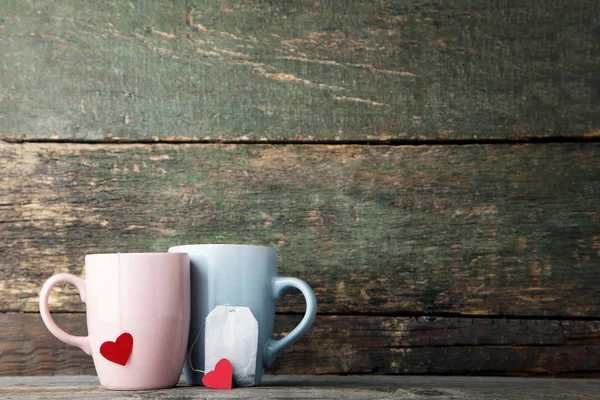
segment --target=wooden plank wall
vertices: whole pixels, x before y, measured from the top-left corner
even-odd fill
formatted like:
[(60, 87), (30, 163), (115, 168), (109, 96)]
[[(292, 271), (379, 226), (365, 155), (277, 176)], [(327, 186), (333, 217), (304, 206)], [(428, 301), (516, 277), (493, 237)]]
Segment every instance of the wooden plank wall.
[[(248, 243), (277, 246), (280, 254), (280, 274), (303, 278), (315, 289), (320, 310), (312, 330), (269, 369), (271, 373), (332, 374), (386, 373), (390, 374), (594, 375), (600, 373), (600, 51), (599, 1), (436, 0), (319, 1), (278, 0), (135, 1), (10, 0), (0, 3), (0, 375), (94, 374), (91, 359), (79, 350), (62, 344), (46, 331), (37, 312), (38, 291), (46, 278), (57, 272), (83, 273), (83, 255), (98, 252), (164, 251), (171, 245), (190, 243)], [(59, 324), (72, 333), (85, 334), (85, 311), (74, 288), (63, 285), (52, 293), (51, 307)], [(302, 317), (303, 305), (299, 294), (287, 294), (279, 303), (276, 337), (284, 334)]]

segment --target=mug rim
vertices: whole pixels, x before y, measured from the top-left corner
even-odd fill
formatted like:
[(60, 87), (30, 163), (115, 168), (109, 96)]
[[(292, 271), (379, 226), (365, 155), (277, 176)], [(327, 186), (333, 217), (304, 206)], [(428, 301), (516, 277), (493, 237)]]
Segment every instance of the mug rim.
[(217, 243), (213, 244), (209, 243), (203, 244), (193, 244), (179, 245), (173, 246), (168, 249), (169, 253), (175, 253), (179, 251), (184, 248), (196, 248), (219, 247), (244, 248), (260, 248), (264, 249), (277, 250), (277, 247), (271, 246), (258, 245), (248, 244), (242, 244), (230, 243), (232, 244), (224, 243)]
[(96, 257), (119, 256), (166, 256), (182, 254), (184, 253), (172, 252), (130, 252), (124, 253), (118, 252), (116, 253), (101, 253), (85, 254), (85, 258), (91, 257), (96, 258)]

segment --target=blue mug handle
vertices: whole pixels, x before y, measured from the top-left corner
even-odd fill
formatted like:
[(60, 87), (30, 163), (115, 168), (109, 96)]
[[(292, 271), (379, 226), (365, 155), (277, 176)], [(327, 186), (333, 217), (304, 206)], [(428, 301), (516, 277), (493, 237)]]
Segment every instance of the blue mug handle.
[(317, 307), (317, 302), (313, 291), (309, 285), (300, 279), (289, 277), (275, 277), (273, 281), (273, 292), (274, 300), (278, 299), (285, 289), (290, 288), (298, 288), (305, 297), (306, 305), (306, 311), (302, 320), (290, 333), (280, 340), (269, 339), (266, 346), (263, 357), (264, 368), (270, 366), (277, 357), (287, 348), (299, 340), (302, 335), (309, 329), (313, 322), (316, 315)]

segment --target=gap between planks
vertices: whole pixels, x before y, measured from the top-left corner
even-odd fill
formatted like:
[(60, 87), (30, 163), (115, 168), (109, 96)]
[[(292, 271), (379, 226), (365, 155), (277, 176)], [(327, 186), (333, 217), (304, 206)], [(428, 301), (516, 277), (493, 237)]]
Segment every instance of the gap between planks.
[(418, 139), (383, 139), (339, 140), (331, 139), (325, 140), (313, 139), (268, 139), (262, 140), (187, 138), (179, 140), (161, 139), (138, 139), (112, 138), (108, 140), (84, 140), (62, 139), (14, 139), (8, 138), (0, 139), (0, 142), (14, 144), (37, 143), (84, 144), (124, 145), (139, 144), (231, 144), (254, 145), (352, 145), (361, 146), (365, 145), (376, 146), (380, 145), (389, 146), (419, 146), (438, 145), (455, 146), (478, 145), (507, 145), (540, 144), (581, 143), (600, 143), (600, 132), (592, 132), (594, 133), (577, 136), (531, 137), (500, 139), (432, 139), (424, 140)]
[[(437, 313), (433, 314), (414, 312), (379, 313), (375, 312), (371, 313), (362, 313), (358, 312), (350, 313), (337, 313), (317, 312), (317, 316), (330, 317), (368, 317), (411, 318), (425, 318), (434, 321), (438, 318), (445, 318), (449, 319), (453, 318), (490, 320), (488, 319), (507, 320), (528, 320), (551, 321), (596, 321), (600, 320), (600, 316), (554, 316), (532, 315), (508, 315), (492, 314), (486, 315), (453, 313)], [(0, 314), (39, 314), (39, 311), (31, 311), (27, 310), (22, 312), (6, 311), (0, 311)], [(289, 316), (303, 316), (304, 312), (277, 312), (276, 315)], [(85, 312), (66, 310), (68, 311), (51, 311), (52, 314), (85, 314)]]

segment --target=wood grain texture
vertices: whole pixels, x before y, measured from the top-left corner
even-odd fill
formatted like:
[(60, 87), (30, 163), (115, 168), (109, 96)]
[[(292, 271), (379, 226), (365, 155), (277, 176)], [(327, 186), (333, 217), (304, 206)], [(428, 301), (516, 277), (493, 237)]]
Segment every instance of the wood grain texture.
[[(82, 274), (84, 254), (114, 252), (164, 251), (172, 245), (191, 243), (246, 243), (278, 246), (280, 257), (280, 275), (303, 278), (315, 289), (321, 313), (455, 313), (485, 315), (600, 317), (600, 170), (600, 143), (503, 146), (330, 146), (164, 145), (0, 144), (0, 223), (1, 311), (37, 311), (37, 296), (43, 282), (55, 272)], [(73, 287), (58, 288), (50, 298), (53, 311), (81, 311), (83, 307)], [(279, 311), (303, 313), (303, 299), (298, 295), (284, 297)]]
[[(58, 271), (82, 274), (84, 254), (99, 252), (164, 251), (171, 245), (187, 243), (248, 243), (274, 245), (280, 249), (280, 274), (301, 277), (315, 288), (321, 313), (443, 312), (511, 315), (600, 316), (600, 285), (600, 203), (600, 144), (525, 146), (457, 146), (421, 147), (178, 145), (107, 145), (103, 146), (36, 144), (18, 145), (0, 144), (2, 220), (0, 259), (3, 272), (0, 308), (4, 311), (37, 311), (37, 294), (44, 280)], [(51, 303), (56, 311), (77, 311), (83, 309), (73, 287), (54, 292)], [(282, 310), (302, 312), (303, 306), (299, 296), (282, 301)]]
[[(0, 328), (2, 335), (0, 342), (0, 375), (6, 376), (29, 375), (95, 375), (96, 373), (91, 357), (78, 348), (66, 344), (52, 336), (44, 325), (39, 314), (0, 314)], [(85, 314), (53, 314), (54, 319), (59, 326), (68, 333), (79, 336), (87, 336), (86, 319)]]
[[(436, 374), (512, 375), (557, 375), (600, 374), (600, 321), (514, 320), (508, 319), (412, 317), (345, 316), (318, 316), (309, 332), (296, 344), (286, 351), (266, 372), (273, 374)], [(0, 324), (3, 334), (0, 340), (0, 375), (58, 375), (95, 374), (92, 359), (79, 349), (65, 344), (54, 338), (45, 328), (38, 314), (0, 314)], [(54, 314), (55, 321), (68, 333), (86, 335), (85, 314)], [(297, 315), (277, 315), (275, 337), (280, 338), (296, 326), (302, 317)]]
[(566, 1), (472, 0), (288, 1), (207, 0), (200, 3), (185, 1), (136, 0), (127, 2), (55, 0), (4, 0), (0, 5), (0, 82), (0, 139), (97, 140), (251, 140), (295, 139), (304, 140), (478, 139), (564, 136), (599, 137), (599, 84), (600, 54), (598, 50), (600, 2), (593, 0)]
[(232, 398), (253, 399), (293, 399), (392, 400), (401, 399), (414, 400), (433, 399), (456, 400), (512, 400), (516, 399), (531, 400), (597, 399), (600, 388), (600, 381), (587, 379), (566, 379), (443, 377), (359, 376), (346, 377), (338, 376), (306, 376), (285, 375), (281, 376), (266, 376), (262, 386), (250, 388), (237, 388), (231, 391), (210, 390), (202, 387), (188, 387), (182, 382), (176, 388), (163, 390), (130, 392), (124, 391), (117, 392), (101, 389), (97, 378), (92, 376), (32, 377), (0, 377), (0, 395), (17, 400), (46, 398), (51, 399), (70, 399), (75, 398), (98, 399), (114, 398), (159, 399)]

